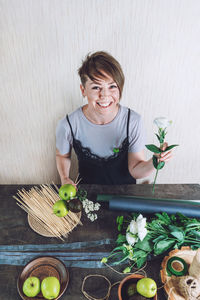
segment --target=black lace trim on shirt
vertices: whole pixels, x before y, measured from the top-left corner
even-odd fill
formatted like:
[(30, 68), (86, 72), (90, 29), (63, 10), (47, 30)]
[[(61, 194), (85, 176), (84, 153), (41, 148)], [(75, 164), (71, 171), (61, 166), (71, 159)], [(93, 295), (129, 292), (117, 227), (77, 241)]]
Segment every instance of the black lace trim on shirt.
[(119, 152), (115, 153), (112, 155), (108, 157), (101, 157), (91, 152), (90, 148), (88, 147), (83, 147), (80, 141), (74, 138), (73, 141), (73, 146), (77, 156), (81, 158), (84, 157), (84, 159), (89, 159), (94, 160), (98, 162), (106, 162), (111, 161), (114, 159), (118, 158), (122, 153), (127, 152), (129, 142), (127, 136), (122, 143), (120, 149), (119, 147)]

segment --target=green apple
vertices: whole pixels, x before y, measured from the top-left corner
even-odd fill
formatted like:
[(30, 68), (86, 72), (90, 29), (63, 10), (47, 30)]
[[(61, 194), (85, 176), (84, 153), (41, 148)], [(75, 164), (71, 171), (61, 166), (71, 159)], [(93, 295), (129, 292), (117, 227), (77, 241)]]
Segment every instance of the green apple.
[(39, 294), (40, 290), (40, 282), (39, 278), (32, 276), (34, 277), (29, 277), (24, 281), (23, 286), (23, 293), (28, 297), (34, 297)]
[(141, 278), (137, 283), (136, 288), (138, 293), (147, 298), (150, 298), (155, 296), (157, 291), (157, 287), (156, 283), (153, 279), (149, 278)]
[(76, 189), (74, 185), (70, 184), (65, 184), (61, 186), (59, 190), (59, 195), (62, 200), (68, 200), (74, 198), (76, 195)]
[(45, 299), (53, 299), (57, 298), (60, 292), (60, 283), (58, 279), (55, 277), (52, 276), (44, 278), (41, 284), (41, 290), (42, 294)]
[(61, 217), (62, 217), (66, 216), (69, 211), (67, 208), (67, 202), (64, 200), (59, 200), (55, 202), (53, 206), (53, 212), (56, 216)]

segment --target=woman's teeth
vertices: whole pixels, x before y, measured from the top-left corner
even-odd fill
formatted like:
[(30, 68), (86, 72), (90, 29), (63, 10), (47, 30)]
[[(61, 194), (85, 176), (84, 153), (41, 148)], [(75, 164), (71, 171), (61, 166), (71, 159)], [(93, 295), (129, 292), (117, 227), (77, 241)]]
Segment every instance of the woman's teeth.
[(101, 103), (97, 102), (98, 105), (105, 108), (109, 106), (110, 106), (111, 102), (107, 103)]

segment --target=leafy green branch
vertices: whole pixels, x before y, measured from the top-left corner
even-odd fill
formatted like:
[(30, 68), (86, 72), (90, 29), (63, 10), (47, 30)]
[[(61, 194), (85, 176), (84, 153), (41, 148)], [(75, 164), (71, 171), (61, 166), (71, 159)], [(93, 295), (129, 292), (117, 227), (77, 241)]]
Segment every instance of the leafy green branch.
[[(143, 266), (147, 260), (149, 255), (157, 256), (171, 249), (178, 249), (183, 246), (190, 246), (194, 250), (200, 247), (200, 221), (195, 218), (189, 218), (180, 213), (173, 215), (169, 215), (164, 212), (162, 213), (157, 213), (146, 223), (147, 234), (143, 240), (139, 240), (133, 245), (128, 244), (126, 236), (127, 230), (130, 225), (127, 226), (127, 220), (122, 216), (117, 217), (117, 226), (121, 225), (120, 230), (121, 231), (118, 235), (116, 242), (116, 246), (110, 254), (109, 256), (102, 259), (102, 263), (107, 262), (116, 265), (126, 262), (129, 265), (124, 269), (124, 273), (130, 272), (134, 265), (138, 268)], [(130, 218), (128, 222), (129, 225)]]

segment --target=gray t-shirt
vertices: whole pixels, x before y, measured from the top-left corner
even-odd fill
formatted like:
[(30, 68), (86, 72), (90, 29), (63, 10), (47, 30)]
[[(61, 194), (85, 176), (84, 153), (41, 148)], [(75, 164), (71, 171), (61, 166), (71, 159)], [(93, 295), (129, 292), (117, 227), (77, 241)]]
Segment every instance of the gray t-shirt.
[[(91, 152), (101, 157), (108, 157), (113, 155), (113, 148), (119, 148), (127, 135), (127, 128), (128, 108), (123, 106), (119, 105), (119, 110), (116, 116), (110, 123), (102, 125), (97, 125), (89, 121), (84, 115), (81, 107), (68, 115), (70, 121), (75, 139), (79, 140), (83, 147), (87, 147), (90, 148)], [(129, 152), (138, 152), (144, 149), (145, 142), (144, 133), (142, 126), (141, 116), (137, 113), (131, 109), (130, 113), (129, 130)], [(59, 121), (56, 130), (56, 147), (62, 155), (69, 153), (71, 151), (73, 140), (70, 128), (68, 123), (66, 117), (65, 117)]]

